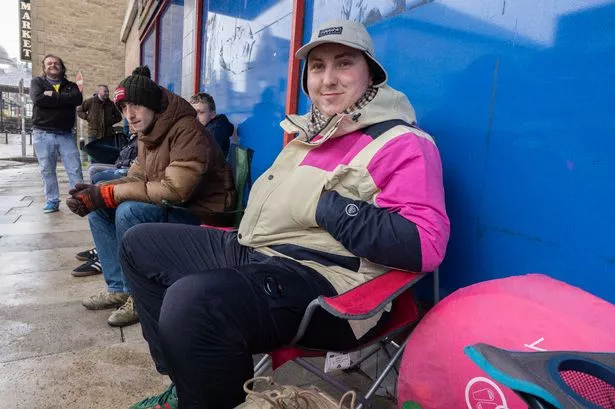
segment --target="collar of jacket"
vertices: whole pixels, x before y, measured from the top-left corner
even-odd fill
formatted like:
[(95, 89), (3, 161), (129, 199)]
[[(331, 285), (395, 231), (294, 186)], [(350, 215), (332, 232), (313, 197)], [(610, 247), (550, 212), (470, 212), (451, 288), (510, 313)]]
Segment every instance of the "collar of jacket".
[(109, 99), (104, 100), (104, 101), (99, 98), (97, 94), (95, 94), (95, 95), (90, 98), (92, 98), (92, 102), (95, 103), (103, 105), (109, 105), (109, 104), (113, 105), (113, 102)]
[(295, 140), (312, 146), (324, 144), (328, 139), (342, 136), (374, 124), (393, 119), (401, 119), (411, 124), (416, 123), (415, 111), (405, 95), (387, 85), (382, 85), (375, 98), (364, 107), (349, 114), (337, 114), (329, 119), (328, 123), (319, 134), (320, 138), (314, 138), (310, 141), (307, 133), (309, 117), (309, 113), (304, 115), (287, 115), (280, 125), (288, 133), (297, 135)]
[[(62, 88), (67, 84), (70, 82), (67, 77), (64, 77), (59, 80), (60, 88)], [(49, 84), (53, 85), (53, 84), (48, 78), (46, 75), (43, 75), (38, 78), (42, 79), (45, 82)]]
[(141, 134), (139, 134), (139, 140), (149, 147), (153, 147), (158, 145), (164, 140), (172, 126), (183, 117), (190, 116), (196, 118), (196, 112), (188, 102), (182, 98), (174, 94), (162, 87), (160, 87), (163, 93), (161, 106), (162, 106), (161, 112), (155, 114), (152, 125)]

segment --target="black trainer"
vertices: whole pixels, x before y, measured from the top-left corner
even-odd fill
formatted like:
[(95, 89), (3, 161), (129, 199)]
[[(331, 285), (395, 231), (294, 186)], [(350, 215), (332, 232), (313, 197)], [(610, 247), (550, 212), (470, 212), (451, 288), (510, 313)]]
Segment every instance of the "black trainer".
[(98, 260), (98, 256), (96, 248), (92, 248), (94, 249), (87, 250), (76, 254), (76, 256), (77, 260), (84, 261), (91, 261)]
[(72, 275), (76, 277), (84, 277), (98, 274), (102, 273), (102, 269), (101, 264), (99, 260), (90, 260), (81, 265), (73, 270)]

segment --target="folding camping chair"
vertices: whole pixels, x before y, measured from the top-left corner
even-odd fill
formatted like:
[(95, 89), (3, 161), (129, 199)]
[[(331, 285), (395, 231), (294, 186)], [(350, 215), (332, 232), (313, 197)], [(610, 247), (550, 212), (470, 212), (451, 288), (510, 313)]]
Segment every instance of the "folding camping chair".
[[(222, 225), (238, 227), (245, 209), (245, 202), (251, 186), (251, 163), (254, 152), (252, 149), (236, 144), (231, 144), (228, 155), (227, 162), (231, 168), (236, 191), (237, 192), (235, 209), (224, 212), (209, 213), (212, 216), (216, 216), (222, 220)], [(163, 209), (163, 223), (168, 222), (169, 213), (175, 208), (186, 208), (204, 187), (204, 183), (207, 183), (206, 175), (202, 174), (199, 182), (187, 200), (179, 203), (172, 203), (166, 200), (161, 201), (161, 205)]]
[[(266, 354), (254, 367), (255, 376), (259, 376), (271, 366), (273, 371), (288, 361), (293, 361), (310, 372), (316, 375), (341, 391), (346, 391), (350, 388), (323, 372), (320, 368), (309, 362), (306, 358), (325, 356), (328, 351), (302, 348), (300, 342), (315, 311), (320, 308), (337, 317), (349, 320), (360, 320), (373, 317), (391, 303), (391, 310), (387, 321), (369, 339), (363, 340), (359, 347), (349, 351), (334, 351), (344, 353), (373, 348), (368, 354), (353, 364), (354, 368), (375, 353), (382, 350), (389, 360), (383, 371), (374, 381), (365, 395), (357, 397), (360, 402), (356, 409), (370, 406), (369, 400), (375, 393), (384, 380), (392, 371), (397, 372), (396, 365), (403, 352), (409, 337), (409, 332), (419, 320), (421, 315), (412, 291), (414, 285), (429, 274), (423, 274), (392, 270), (334, 298), (321, 296), (313, 300), (306, 309), (296, 335), (289, 345)], [(434, 285), (434, 304), (438, 301), (439, 272), (437, 268), (432, 274)], [(391, 344), (397, 351), (391, 356), (387, 348)]]

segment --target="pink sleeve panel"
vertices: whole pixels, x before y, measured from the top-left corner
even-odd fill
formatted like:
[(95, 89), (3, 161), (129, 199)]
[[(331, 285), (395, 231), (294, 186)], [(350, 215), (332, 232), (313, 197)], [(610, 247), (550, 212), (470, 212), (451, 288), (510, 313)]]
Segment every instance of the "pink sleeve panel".
[(368, 170), (380, 191), (375, 200), (376, 206), (396, 212), (416, 225), (420, 236), (422, 259), (422, 268), (424, 272), (433, 271), (443, 261), (450, 232), (450, 223), (446, 213), (441, 160), (437, 147), (431, 140), (407, 132), (389, 141), (377, 152), (368, 165)]

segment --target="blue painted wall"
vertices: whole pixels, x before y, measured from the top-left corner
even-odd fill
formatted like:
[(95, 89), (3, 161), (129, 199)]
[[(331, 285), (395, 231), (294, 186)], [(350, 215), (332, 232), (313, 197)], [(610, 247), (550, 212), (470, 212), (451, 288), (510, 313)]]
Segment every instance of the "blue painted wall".
[(283, 146), (283, 133), (278, 123), (284, 118), (292, 9), (292, 2), (288, 0), (252, 0), (248, 2), (231, 2), (224, 0), (204, 0), (204, 8), (207, 12), (204, 43), (201, 68), (201, 90), (212, 94), (216, 100), (217, 112), (226, 114), (236, 126), (240, 143), (255, 150), (251, 171), (254, 179), (269, 167)]
[[(444, 293), (481, 280), (540, 271), (615, 302), (615, 192), (615, 26), (615, 2), (608, 0), (443, 0), (437, 1), (371, 0), (306, 0), (305, 43), (314, 24), (337, 17), (365, 22), (375, 41), (376, 53), (389, 72), (391, 85), (405, 92), (415, 107), (420, 125), (435, 136), (443, 158), (448, 210), (453, 228), (447, 256), (441, 270)], [(241, 142), (255, 149), (254, 176), (265, 170), (282, 147), (282, 133), (277, 124), (283, 118), (292, 7), (291, 1), (257, 0), (246, 2), (204, 1), (208, 8), (201, 89), (215, 94), (219, 112), (226, 113), (239, 128)], [(299, 106), (304, 113), (309, 103), (302, 95)]]
[[(530, 272), (542, 272), (615, 302), (615, 114), (615, 3), (611, 1), (553, 0), (378, 1), (314, 0), (308, 4), (305, 41), (313, 25), (332, 18), (348, 18), (365, 22), (375, 41), (376, 53), (389, 72), (391, 85), (405, 92), (415, 107), (420, 125), (435, 136), (443, 158), (448, 211), (452, 221), (452, 232), (446, 259), (441, 270), (445, 292), (482, 280)], [(304, 97), (300, 107), (307, 108), (307, 101)]]

